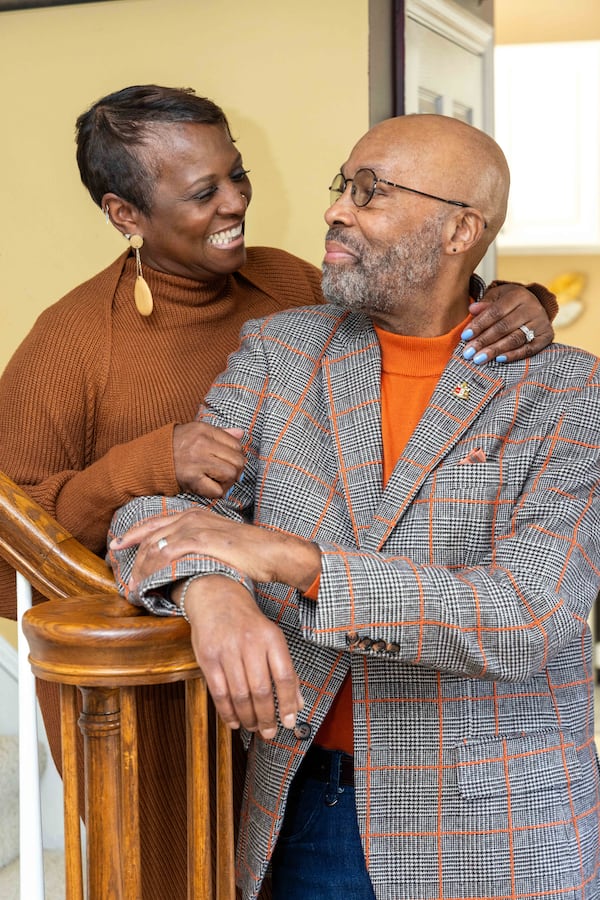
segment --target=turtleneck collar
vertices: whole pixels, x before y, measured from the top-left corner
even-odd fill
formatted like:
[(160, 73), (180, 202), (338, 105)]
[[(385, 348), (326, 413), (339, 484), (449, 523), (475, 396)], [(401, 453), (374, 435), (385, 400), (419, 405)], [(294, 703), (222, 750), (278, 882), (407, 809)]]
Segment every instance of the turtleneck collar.
[(460, 335), (471, 319), (470, 315), (449, 332), (439, 336), (431, 337), (409, 336), (393, 333), (374, 325), (381, 347), (383, 371), (390, 374), (412, 375), (418, 372), (420, 376), (441, 375), (460, 340)]
[[(143, 275), (156, 301), (163, 302), (175, 302), (179, 305), (194, 307), (206, 305), (220, 298), (226, 293), (231, 281), (232, 275), (220, 276), (209, 282), (198, 281), (194, 279), (162, 272), (143, 264)], [(126, 258), (123, 274), (126, 279), (134, 279), (136, 274), (134, 257)]]

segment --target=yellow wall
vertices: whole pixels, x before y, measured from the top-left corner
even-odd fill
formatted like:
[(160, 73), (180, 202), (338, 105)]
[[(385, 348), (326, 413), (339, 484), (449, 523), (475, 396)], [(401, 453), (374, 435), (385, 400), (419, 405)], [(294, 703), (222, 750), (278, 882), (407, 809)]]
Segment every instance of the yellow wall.
[(15, 622), (9, 621), (0, 617), (0, 638), (3, 638), (16, 647), (17, 641), (17, 626)]
[[(600, 5), (597, 0), (571, 0), (568, 4), (560, 0), (495, 0), (495, 29), (496, 43), (528, 43), (600, 39)], [(510, 256), (499, 253), (497, 262), (498, 276), (503, 279), (522, 281), (536, 280), (546, 284), (562, 273), (572, 271), (585, 273), (587, 281), (583, 296), (586, 312), (571, 325), (557, 330), (557, 339), (600, 354), (600, 307), (596, 301), (600, 294), (600, 255), (568, 255)], [(535, 154), (543, 151), (544, 140), (552, 140), (552, 131), (557, 122), (549, 122), (547, 135), (540, 138), (540, 146), (532, 149), (532, 164), (535, 164)]]
[[(124, 241), (105, 221), (81, 184), (75, 162), (74, 127), (75, 117), (100, 96), (130, 84), (151, 82), (191, 87), (224, 107), (253, 181), (254, 197), (247, 223), (248, 243), (280, 246), (319, 264), (325, 228), (322, 217), (330, 180), (356, 139), (369, 127), (368, 96), (368, 0), (305, 0), (301, 3), (259, 0), (113, 0), (106, 2), (0, 13), (0, 162), (2, 207), (0, 217), (0, 371), (43, 308), (111, 261), (124, 247)], [(0, 619), (0, 634), (15, 643), (15, 626)]]
[(43, 307), (111, 261), (124, 247), (124, 241), (104, 220), (79, 181), (74, 155), (74, 122), (78, 114), (101, 95), (129, 84), (151, 82), (190, 87), (218, 102), (227, 113), (252, 177), (255, 193), (247, 224), (248, 243), (280, 246), (318, 264), (321, 260), (328, 183), (356, 139), (368, 128), (368, 0), (304, 0), (300, 3), (265, 0), (113, 0), (106, 2), (0, 13), (0, 61), (2, 210), (0, 217), (0, 371)]

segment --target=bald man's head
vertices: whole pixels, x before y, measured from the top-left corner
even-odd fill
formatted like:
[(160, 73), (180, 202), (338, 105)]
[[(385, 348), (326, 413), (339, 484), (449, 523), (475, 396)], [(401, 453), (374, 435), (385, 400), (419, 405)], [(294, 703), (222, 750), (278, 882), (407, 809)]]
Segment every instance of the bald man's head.
[(357, 144), (351, 154), (369, 157), (371, 167), (377, 172), (393, 173), (393, 180), (413, 188), (448, 199), (458, 200), (480, 210), (487, 224), (483, 242), (486, 248), (494, 239), (505, 219), (510, 178), (508, 166), (502, 150), (493, 139), (483, 132), (463, 122), (449, 117), (428, 114), (403, 116), (385, 120), (372, 128)]
[(457, 120), (441, 116), (417, 115), (389, 119), (373, 127), (355, 146), (331, 184), (331, 204), (324, 215), (328, 226), (322, 284), (324, 296), (331, 302), (366, 311), (385, 329), (399, 333), (428, 336), (446, 333), (465, 317), (470, 278), (505, 219), (509, 179), (508, 168), (503, 153), (493, 140), (480, 131)]

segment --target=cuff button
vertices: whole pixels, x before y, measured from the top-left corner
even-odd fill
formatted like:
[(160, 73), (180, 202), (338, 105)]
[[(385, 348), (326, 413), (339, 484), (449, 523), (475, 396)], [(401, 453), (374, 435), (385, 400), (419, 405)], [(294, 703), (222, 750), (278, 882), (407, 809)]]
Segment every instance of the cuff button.
[(307, 722), (302, 722), (297, 724), (294, 730), (295, 737), (299, 740), (307, 740), (312, 734), (312, 729), (311, 725)]

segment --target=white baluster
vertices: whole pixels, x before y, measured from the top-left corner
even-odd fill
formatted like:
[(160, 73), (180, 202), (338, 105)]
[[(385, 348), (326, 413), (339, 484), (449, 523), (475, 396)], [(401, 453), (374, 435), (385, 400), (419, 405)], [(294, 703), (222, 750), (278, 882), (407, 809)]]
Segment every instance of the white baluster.
[(20, 900), (44, 900), (44, 880), (40, 788), (35, 678), (31, 670), (28, 659), (29, 648), (22, 630), (22, 616), (31, 607), (32, 601), (31, 587), (25, 578), (17, 572), (17, 612), (19, 624), (18, 647), (19, 745), (20, 869)]

